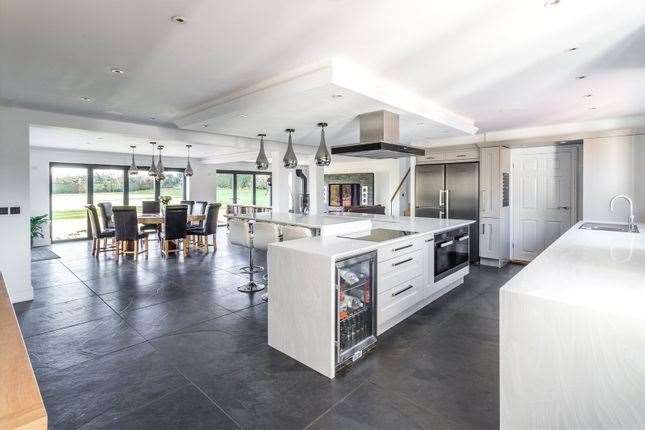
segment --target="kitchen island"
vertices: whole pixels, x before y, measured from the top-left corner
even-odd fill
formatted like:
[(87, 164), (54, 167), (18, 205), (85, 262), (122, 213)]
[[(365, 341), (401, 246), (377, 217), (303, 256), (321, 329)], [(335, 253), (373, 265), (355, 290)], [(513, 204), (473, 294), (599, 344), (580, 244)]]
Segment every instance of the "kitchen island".
[[(374, 343), (376, 337), (447, 292), (463, 283), (463, 277), (469, 273), (468, 247), (469, 227), (474, 221), (380, 216), (350, 216), (316, 215), (349, 222), (359, 220), (372, 221), (369, 230), (360, 229), (336, 235), (327, 235), (270, 244), (268, 252), (269, 292), (268, 317), (268, 341), (269, 345), (330, 378), (334, 378), (340, 363), (360, 358), (363, 346)], [(441, 268), (449, 262), (456, 263), (437, 274), (435, 267), (435, 237), (440, 245), (436, 247), (446, 254), (437, 260)], [(357, 285), (361, 290), (349, 291)], [(349, 321), (352, 325), (348, 328), (343, 325)], [(350, 344), (351, 348), (343, 348), (344, 343)]]
[(578, 429), (623, 428), (645, 428), (645, 234), (584, 230), (579, 228), (580, 222), (569, 230), (505, 285), (500, 289), (500, 417), (502, 429), (531, 429), (554, 428)]

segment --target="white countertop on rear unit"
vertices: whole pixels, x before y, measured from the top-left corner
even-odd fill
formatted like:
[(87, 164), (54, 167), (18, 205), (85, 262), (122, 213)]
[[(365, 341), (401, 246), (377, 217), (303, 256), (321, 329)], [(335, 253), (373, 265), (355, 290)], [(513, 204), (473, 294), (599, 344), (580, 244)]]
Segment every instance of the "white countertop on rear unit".
[(645, 252), (645, 225), (639, 225), (640, 233), (625, 233), (578, 229), (582, 223), (578, 223), (564, 234), (505, 285), (500, 290), (511, 293), (524, 294), (577, 306), (596, 309), (603, 312), (608, 312), (645, 318)]
[[(386, 242), (375, 242), (332, 236), (323, 236), (273, 243), (268, 246), (273, 247), (284, 247), (308, 253), (328, 256), (332, 258), (337, 258), (374, 250), (386, 243), (393, 243), (423, 234), (434, 234), (462, 227), (475, 222), (471, 220), (439, 219), (433, 218), (390, 217), (382, 215), (356, 214), (360, 217), (353, 217), (349, 215), (323, 215), (323, 217), (347, 221), (361, 219), (371, 219), (372, 228), (380, 228), (416, 232), (416, 234), (403, 237)], [(358, 232), (362, 231), (369, 232), (361, 228)]]

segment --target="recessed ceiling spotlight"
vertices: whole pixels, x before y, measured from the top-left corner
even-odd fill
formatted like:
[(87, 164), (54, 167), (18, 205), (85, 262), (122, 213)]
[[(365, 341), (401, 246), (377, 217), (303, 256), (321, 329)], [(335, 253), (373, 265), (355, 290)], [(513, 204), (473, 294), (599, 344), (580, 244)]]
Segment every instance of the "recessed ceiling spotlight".
[(154, 121), (154, 120), (158, 119), (156, 117), (152, 116), (153, 117), (149, 117), (149, 119)]
[(332, 94), (331, 97), (335, 99), (341, 98), (344, 96), (341, 94)]
[(202, 124), (203, 129), (204, 128), (207, 128), (208, 126), (208, 124)]
[(575, 77), (577, 78), (575, 79), (581, 80), (586, 78), (588, 76), (584, 75), (580, 75)]
[(122, 69), (116, 68), (112, 68), (111, 71), (111, 73), (121, 75), (125, 74), (125, 71)]
[(598, 108), (594, 106), (593, 106), (589, 108), (591, 109), (589, 110), (595, 110)]
[(175, 23), (181, 24), (185, 24), (187, 21), (187, 19), (183, 16), (177, 15), (171, 17), (171, 21)]
[(546, 0), (544, 3), (544, 7), (550, 7), (558, 5), (560, 2), (560, 0)]
[(103, 137), (100, 136), (95, 139), (99, 140), (103, 140)]
[(240, 114), (240, 117), (242, 118), (246, 118), (249, 116), (245, 114)]
[(572, 47), (568, 49), (567, 48), (567, 52), (574, 52), (578, 50), (578, 47)]
[(593, 94), (592, 93), (588, 93), (583, 96), (584, 98), (588, 98), (593, 97)]
[(89, 97), (83, 96), (79, 98), (81, 99), (79, 100), (86, 102), (90, 102), (93, 100)]
[(423, 126), (426, 124), (422, 122), (419, 122), (415, 125), (419, 126)]
[(86, 145), (91, 145), (91, 142), (85, 142)]

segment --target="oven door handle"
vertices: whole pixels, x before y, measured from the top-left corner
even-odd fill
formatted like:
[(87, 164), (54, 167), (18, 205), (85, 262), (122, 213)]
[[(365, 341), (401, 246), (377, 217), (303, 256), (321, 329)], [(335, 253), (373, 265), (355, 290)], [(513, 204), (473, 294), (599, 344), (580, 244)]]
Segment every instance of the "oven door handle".
[(459, 242), (469, 239), (469, 235), (466, 235), (462, 236), (457, 239)]
[(439, 243), (436, 245), (440, 248), (444, 248), (454, 244), (454, 240), (448, 240), (450, 241), (441, 242), (443, 243)]

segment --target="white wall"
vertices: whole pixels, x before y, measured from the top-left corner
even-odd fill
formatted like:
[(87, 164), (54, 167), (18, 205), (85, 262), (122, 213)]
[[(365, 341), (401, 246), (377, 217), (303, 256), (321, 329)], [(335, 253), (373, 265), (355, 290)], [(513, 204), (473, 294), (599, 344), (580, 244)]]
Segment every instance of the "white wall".
[[(31, 201), (29, 211), (31, 216), (49, 214), (49, 166), (51, 162), (98, 164), (129, 166), (131, 154), (108, 153), (91, 151), (83, 151), (57, 150), (42, 148), (32, 148), (30, 152), (30, 189)], [(215, 166), (202, 164), (196, 160), (192, 160), (194, 175), (189, 179), (188, 194), (189, 199), (194, 200), (214, 201), (216, 187)], [(186, 158), (179, 158), (163, 157), (164, 165), (170, 168), (184, 168), (186, 164)], [(136, 156), (135, 160), (139, 166), (146, 166), (150, 164), (150, 156)], [(45, 238), (35, 241), (36, 245), (50, 244), (49, 229), (45, 229)]]
[(33, 291), (31, 285), (30, 262), (29, 197), (29, 127), (27, 119), (20, 111), (0, 106), (0, 207), (18, 206), (22, 209), (20, 215), (0, 215), (0, 268), (10, 297), (13, 303), (33, 299)]
[(616, 212), (609, 211), (609, 204), (611, 197), (617, 194), (626, 194), (634, 199), (635, 213), (638, 222), (645, 222), (645, 135), (627, 136), (585, 139), (583, 145), (583, 213), (586, 220), (626, 222), (629, 212), (625, 202), (616, 202)]

